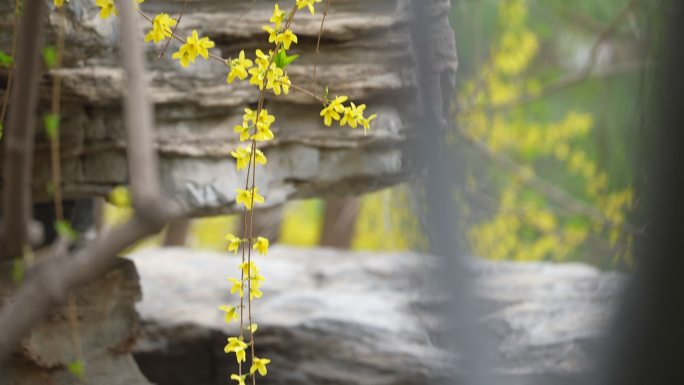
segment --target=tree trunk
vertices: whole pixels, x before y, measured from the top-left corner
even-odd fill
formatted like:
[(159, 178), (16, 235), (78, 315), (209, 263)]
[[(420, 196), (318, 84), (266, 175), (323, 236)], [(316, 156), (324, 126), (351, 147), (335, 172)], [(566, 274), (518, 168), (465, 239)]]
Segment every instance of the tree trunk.
[(359, 197), (346, 197), (344, 198), (331, 198), (326, 201), (323, 227), (320, 244), (322, 246), (343, 249), (349, 249), (354, 235), (356, 219), (357, 219), (360, 201)]

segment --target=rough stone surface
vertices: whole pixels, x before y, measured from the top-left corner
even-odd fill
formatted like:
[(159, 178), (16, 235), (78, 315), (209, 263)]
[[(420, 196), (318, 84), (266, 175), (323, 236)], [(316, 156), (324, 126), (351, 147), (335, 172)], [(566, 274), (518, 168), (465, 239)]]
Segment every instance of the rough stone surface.
[[(431, 283), (429, 269), (435, 266), (435, 257), (410, 253), (383, 254), (346, 252), (329, 249), (296, 249), (279, 246), (273, 248), (267, 257), (258, 257), (260, 269), (265, 277), (263, 298), (255, 302), (253, 316), (259, 327), (257, 334), (257, 354), (271, 358), (268, 376), (258, 381), (262, 384), (422, 384), (458, 377), (458, 359), (443, 348), (446, 332), (434, 311), (440, 307), (439, 296), (425, 294)], [(475, 261), (472, 269), (477, 278), (478, 302), (488, 309), (484, 322), (496, 339), (501, 367), (497, 369), (507, 384), (534, 385), (582, 384), (591, 371), (604, 328), (610, 319), (625, 278), (615, 273), (602, 273), (586, 265), (537, 263), (523, 264)], [(237, 303), (228, 291), (230, 284), (225, 278), (236, 270), (237, 258), (231, 255), (178, 249), (151, 249), (131, 255), (139, 270), (145, 297), (137, 306), (143, 321), (143, 337), (136, 346), (136, 359), (150, 380), (160, 385), (222, 385), (234, 368), (234, 357), (222, 353), (225, 337), (236, 334), (238, 327), (225, 325), (218, 305)]]
[[(141, 292), (135, 267), (129, 260), (121, 259), (118, 266), (93, 283), (76, 292), (75, 297), (77, 305), (81, 346), (83, 350), (88, 384), (109, 385), (148, 385), (149, 383), (141, 373), (131, 354), (131, 348), (139, 329), (138, 317), (133, 304), (141, 299)], [(69, 310), (65, 306), (58, 309), (45, 321), (35, 328), (23, 342), (20, 351), (12, 357), (6, 373), (0, 373), (0, 385), (34, 385), (38, 384), (69, 385), (79, 382), (67, 369), (68, 365), (76, 360), (76, 356), (72, 342), (72, 329), (67, 315)]]
[[(304, 10), (297, 15), (292, 28), (299, 37), (299, 44), (291, 51), (302, 56), (287, 69), (294, 84), (313, 90), (313, 64), (318, 61), (317, 79), (319, 95), (327, 84), (333, 94), (345, 94), (357, 102), (368, 104), (368, 112), (379, 114), (373, 129), (366, 137), (361, 129), (325, 128), (319, 116), (320, 103), (303, 93), (294, 90), (287, 96), (268, 96), (265, 107), (278, 118), (274, 126), (278, 139), (263, 145), (270, 162), (256, 178), (268, 205), (276, 205), (288, 199), (318, 195), (359, 193), (390, 185), (406, 178), (410, 168), (402, 146), (411, 135), (410, 123), (414, 104), (414, 76), (407, 16), (409, 0), (341, 0), (334, 2), (324, 28), (320, 56), (316, 59), (315, 50), (324, 3), (318, 4), (319, 12), (312, 16)], [(257, 90), (245, 82), (226, 84), (227, 68), (219, 62), (199, 60), (186, 70), (169, 57), (179, 44), (173, 41), (165, 58), (159, 58), (160, 46), (146, 43), (150, 83), (149, 92), (156, 111), (156, 141), (165, 193), (184, 202), (196, 216), (235, 211), (235, 189), (244, 184), (244, 174), (236, 171), (229, 153), (239, 142), (232, 128), (241, 121), (244, 107), (254, 107), (258, 99)], [(117, 59), (117, 18), (100, 19), (93, 0), (71, 0), (66, 7), (67, 23), (65, 67), (56, 71), (62, 76), (63, 103), (61, 134), (64, 190), (67, 197), (106, 194), (113, 186), (127, 183), (126, 143), (121, 114), (123, 80)], [(243, 49), (251, 56), (256, 48), (267, 49), (267, 34), (261, 29), (272, 13), (273, 0), (190, 1), (177, 34), (184, 37), (194, 29), (216, 42), (216, 53), (225, 58), (234, 57)], [(447, 76), (442, 88), (449, 89), (456, 69), (455, 40), (447, 19), (449, 0), (429, 0), (434, 2), (433, 13), (439, 66), (435, 71)], [(39, 200), (47, 200), (46, 186), (49, 176), (49, 147), (41, 126), (37, 131), (35, 197)], [(178, 16), (183, 5), (183, 0), (146, 0), (140, 8), (151, 15), (161, 11)], [(12, 2), (0, 2), (0, 30), (11, 31)], [(49, 104), (51, 78), (55, 71), (44, 75), (41, 116)], [(9, 51), (11, 34), (0, 34), (0, 49)], [(141, 40), (150, 25), (141, 17), (139, 25)], [(58, 22), (59, 16), (52, 11), (49, 23), (54, 27)], [(0, 82), (7, 73), (0, 71)]]

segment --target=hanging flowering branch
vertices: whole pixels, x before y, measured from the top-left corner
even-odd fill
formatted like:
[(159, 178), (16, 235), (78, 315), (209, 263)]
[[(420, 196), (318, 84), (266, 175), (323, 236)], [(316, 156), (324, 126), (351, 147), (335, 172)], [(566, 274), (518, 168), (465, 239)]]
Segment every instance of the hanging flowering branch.
[[(239, 372), (230, 376), (240, 385), (244, 385), (247, 378), (251, 377), (252, 384), (256, 384), (256, 373), (265, 376), (270, 359), (257, 356), (254, 335), (257, 330), (257, 324), (252, 322), (252, 301), (262, 297), (261, 286), (264, 280), (253, 257), (252, 250), (263, 256), (268, 253), (269, 240), (254, 233), (252, 225), (255, 205), (265, 204), (265, 198), (260, 194), (255, 182), (257, 166), (266, 166), (267, 156), (258, 148), (261, 143), (271, 141), (276, 137), (271, 128), (277, 119), (264, 108), (267, 92), (271, 91), (274, 95), (289, 94), (291, 88), (309, 95), (322, 103), (321, 117), (325, 126), (330, 127), (335, 120), (342, 127), (347, 125), (352, 128), (363, 127), (365, 134), (377, 115), (364, 116), (366, 105), (348, 102), (348, 96), (339, 96), (329, 99), (327, 86), (323, 97), (291, 83), (286, 70), (287, 66), (297, 59), (299, 55), (289, 55), (288, 51), (299, 42), (291, 27), (292, 21), (299, 10), (306, 8), (311, 14), (315, 15), (315, 5), (323, 0), (296, 0), (289, 12), (281, 10), (276, 2), (269, 24), (262, 27), (268, 36), (268, 42), (273, 47), (266, 52), (256, 49), (252, 58), (248, 57), (243, 49), (236, 58), (225, 59), (209, 51), (216, 45), (208, 37), (200, 35), (197, 30), (192, 30), (190, 36), (183, 38), (174, 33), (181, 18), (175, 19), (165, 12), (151, 17), (138, 9), (138, 13), (152, 24), (143, 40), (158, 44), (168, 39), (167, 44), (174, 39), (182, 44), (172, 56), (184, 69), (195, 63), (198, 58), (218, 61), (228, 67), (226, 80), (229, 85), (237, 80), (247, 81), (259, 89), (259, 97), (256, 109), (245, 108), (242, 123), (233, 128), (242, 144), (229, 154), (235, 159), (237, 171), (246, 170), (244, 188), (236, 188), (236, 205), (242, 209), (244, 219), (241, 237), (229, 233), (226, 237), (229, 252), (241, 253), (238, 269), (240, 278), (227, 278), (231, 284), (230, 293), (239, 297), (239, 305), (222, 305), (218, 308), (225, 313), (225, 323), (239, 322), (239, 335), (228, 338), (224, 351), (228, 354), (235, 354)], [(94, 0), (100, 11), (99, 16), (105, 19), (119, 14), (114, 0)], [(249, 351), (251, 365), (248, 371), (243, 369)], [(64, 6), (64, 0), (53, 0), (57, 8)], [(321, 33), (330, 2), (329, 0), (321, 24)], [(141, 3), (145, 0), (120, 0)]]

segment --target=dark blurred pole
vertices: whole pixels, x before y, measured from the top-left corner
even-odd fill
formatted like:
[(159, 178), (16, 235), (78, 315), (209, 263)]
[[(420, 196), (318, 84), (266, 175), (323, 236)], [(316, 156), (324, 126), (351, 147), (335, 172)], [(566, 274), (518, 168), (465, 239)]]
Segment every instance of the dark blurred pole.
[(648, 108), (655, 108), (654, 121), (647, 122), (645, 134), (654, 137), (655, 148), (650, 153), (652, 159), (649, 170), (649, 180), (653, 183), (649, 199), (651, 219), (646, 235), (637, 246), (638, 267), (634, 277), (626, 291), (624, 301), (611, 330), (612, 337), (608, 364), (599, 383), (603, 385), (637, 385), (684, 384), (684, 112), (682, 108), (684, 87), (684, 44), (681, 39), (684, 35), (684, 3), (680, 0), (664, 2), (667, 26), (659, 63), (664, 63), (657, 76), (659, 94), (656, 103)]
[(411, 151), (414, 168), (426, 171), (422, 179), (425, 196), (426, 211), (424, 219), (425, 231), (428, 236), (432, 253), (441, 257), (441, 264), (437, 270), (436, 287), (447, 299), (447, 305), (444, 311), (444, 325), (453, 332), (453, 346), (449, 346), (459, 357), (457, 377), (447, 382), (471, 385), (496, 385), (492, 371), (496, 366), (492, 341), (478, 320), (482, 319), (474, 295), (472, 269), (465, 257), (458, 230), (459, 214), (454, 197), (454, 184), (462, 180), (462, 166), (449, 153), (445, 145), (448, 122), (448, 111), (443, 111), (450, 103), (442, 97), (445, 83), (454, 79), (444, 79), (435, 69), (440, 67), (434, 63), (436, 48), (440, 41), (435, 40), (432, 12), (438, 12), (432, 1), (413, 0), (413, 18), (411, 22), (413, 46), (417, 60), (418, 108), (415, 137)]
[(342, 249), (350, 249), (354, 234), (356, 221), (359, 213), (360, 199), (357, 197), (342, 197), (340, 198), (330, 198), (325, 201), (325, 211), (321, 236), (320, 246)]

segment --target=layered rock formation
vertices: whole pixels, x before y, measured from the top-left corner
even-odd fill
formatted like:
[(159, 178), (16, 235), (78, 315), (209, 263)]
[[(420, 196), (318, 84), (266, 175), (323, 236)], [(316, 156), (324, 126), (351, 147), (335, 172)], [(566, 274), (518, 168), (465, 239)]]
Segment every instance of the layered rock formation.
[[(129, 260), (121, 259), (115, 268), (100, 279), (75, 293), (74, 298), (77, 304), (78, 336), (82, 350), (86, 372), (86, 384), (119, 385), (148, 385), (149, 383), (139, 370), (130, 352), (139, 331), (138, 317), (133, 305), (142, 298), (135, 266)], [(57, 310), (25, 339), (18, 353), (13, 356), (6, 368), (0, 368), (0, 385), (29, 385), (44, 384), (63, 385), (79, 383), (78, 379), (68, 369), (79, 357), (74, 344), (72, 329), (68, 314), (69, 308), (65, 306)]]
[[(265, 107), (277, 117), (275, 128), (277, 140), (263, 145), (270, 164), (256, 177), (269, 206), (291, 198), (354, 193), (376, 189), (406, 178), (409, 167), (403, 145), (415, 129), (410, 126), (412, 109), (415, 104), (413, 62), (407, 18), (408, 0), (342, 0), (334, 2), (324, 28), (319, 57), (315, 53), (324, 2), (315, 17), (304, 11), (298, 13), (292, 28), (299, 37), (299, 44), (291, 51), (302, 56), (287, 69), (294, 84), (313, 91), (313, 66), (318, 61), (317, 79), (319, 96), (327, 84), (332, 95), (345, 94), (357, 102), (369, 104), (368, 112), (379, 114), (369, 135), (358, 129), (324, 127), (319, 116), (320, 102), (305, 94), (294, 90), (287, 96), (269, 96)], [(158, 57), (164, 45), (146, 44), (150, 84), (149, 93), (156, 110), (156, 145), (161, 158), (160, 169), (166, 194), (182, 201), (197, 215), (235, 211), (235, 189), (244, 184), (244, 174), (235, 171), (234, 161), (228, 154), (239, 142), (232, 128), (241, 121), (244, 107), (254, 107), (258, 98), (258, 90), (244, 82), (226, 84), (227, 67), (218, 62), (201, 60), (186, 70), (169, 57), (179, 44), (173, 41), (164, 57)], [(65, 67), (44, 76), (43, 106), (49, 105), (51, 76), (59, 73), (63, 82), (63, 106), (61, 134), (64, 189), (67, 197), (106, 194), (114, 186), (127, 183), (126, 141), (121, 119), (122, 75), (117, 59), (118, 27), (116, 18), (100, 19), (93, 0), (71, 0), (65, 8), (67, 17)], [(256, 48), (268, 49), (267, 35), (261, 28), (272, 14), (273, 0), (244, 1), (190, 1), (178, 30), (178, 35), (187, 36), (194, 29), (216, 42), (216, 53), (225, 58), (234, 57), (243, 49), (251, 56)], [(434, 0), (433, 14), (439, 67), (434, 70), (444, 75), (444, 92), (450, 88), (456, 66), (455, 42), (447, 17), (449, 0)], [(46, 186), (49, 179), (49, 145), (40, 133), (36, 154), (35, 196), (39, 200), (47, 200)], [(183, 6), (183, 0), (162, 1), (148, 0), (140, 8), (151, 15), (161, 11), (178, 16)], [(0, 28), (10, 32), (13, 2), (2, 2)], [(11, 35), (0, 34), (0, 48), (9, 51)], [(140, 17), (141, 40), (150, 24)], [(60, 16), (54, 10), (50, 16), (51, 27), (57, 25)]]
[[(254, 302), (253, 317), (258, 326), (256, 345), (258, 355), (272, 358), (268, 376), (259, 379), (260, 384), (422, 384), (459, 379), (459, 358), (446, 350), (443, 344), (448, 338), (450, 325), (438, 321), (438, 311), (443, 300), (429, 292), (436, 261), (434, 257), (412, 253), (355, 253), (325, 249), (295, 249), (278, 246), (260, 260), (259, 265), (265, 278), (263, 298)], [(611, 318), (624, 278), (614, 273), (602, 273), (586, 265), (537, 263), (523, 264), (499, 262), (473, 261), (472, 273), (476, 275), (478, 302), (489, 311), (483, 322), (496, 341), (499, 365), (495, 370), (509, 385), (583, 385), (596, 361), (604, 330)], [(236, 298), (229, 295), (227, 276), (239, 263), (233, 255), (175, 249), (141, 251), (131, 257), (139, 270), (145, 297), (137, 306), (143, 321), (143, 335), (136, 346), (136, 358), (143, 372), (158, 385), (223, 385), (235, 369), (234, 356), (223, 353), (226, 337), (238, 332), (236, 325), (227, 326), (217, 307), (222, 304), (235, 304)]]

